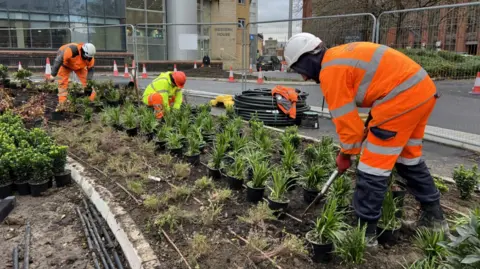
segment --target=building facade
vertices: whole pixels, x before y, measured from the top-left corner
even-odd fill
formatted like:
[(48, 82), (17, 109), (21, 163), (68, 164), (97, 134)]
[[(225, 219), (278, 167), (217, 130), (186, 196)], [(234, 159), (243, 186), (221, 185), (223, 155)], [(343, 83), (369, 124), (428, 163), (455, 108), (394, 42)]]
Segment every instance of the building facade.
[[(212, 59), (225, 61), (236, 67), (240, 67), (242, 56), (242, 38), (243, 30), (250, 20), (250, 0), (47, 0), (43, 1), (21, 0), (0, 0), (0, 50), (24, 51), (41, 50), (49, 51), (58, 49), (62, 45), (69, 42), (93, 42), (99, 52), (132, 52), (136, 49), (138, 59), (142, 61), (183, 60), (198, 60), (208, 54)], [(183, 24), (178, 26), (166, 26), (166, 23)], [(196, 25), (198, 22), (212, 25)], [(135, 25), (135, 29), (128, 25)]]

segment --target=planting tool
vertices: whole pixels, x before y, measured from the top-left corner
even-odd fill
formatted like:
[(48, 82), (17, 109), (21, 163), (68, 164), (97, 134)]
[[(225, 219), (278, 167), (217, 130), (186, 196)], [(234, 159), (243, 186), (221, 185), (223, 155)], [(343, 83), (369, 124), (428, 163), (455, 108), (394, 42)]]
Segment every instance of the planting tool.
[(30, 222), (27, 222), (26, 231), (25, 229), (24, 254), (24, 260), (23, 267), (24, 269), (28, 269), (29, 267), (30, 257), (29, 259), (30, 247), (30, 239), (31, 231)]
[(338, 170), (335, 170), (330, 176), (327, 182), (323, 186), (321, 191), (309, 205), (305, 210), (302, 215), (302, 217), (306, 214), (312, 205), (316, 203), (317, 200), (324, 196), (324, 195), (327, 191), (333, 182), (339, 175), (339, 174)]

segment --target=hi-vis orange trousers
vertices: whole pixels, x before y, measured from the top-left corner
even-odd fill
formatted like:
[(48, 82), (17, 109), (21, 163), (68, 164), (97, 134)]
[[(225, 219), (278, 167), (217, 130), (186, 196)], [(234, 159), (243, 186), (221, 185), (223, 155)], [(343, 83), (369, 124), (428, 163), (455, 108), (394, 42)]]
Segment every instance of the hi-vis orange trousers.
[(368, 133), (357, 170), (357, 179), (353, 202), (356, 213), (359, 218), (368, 221), (375, 221), (379, 219), (384, 196), (387, 190), (388, 180), (392, 170), (395, 167), (399, 175), (406, 180), (408, 189), (420, 203), (428, 203), (438, 201), (440, 196), (426, 165), (422, 159), (422, 140), (429, 117), (434, 108), (436, 101), (436, 96), (421, 105), (398, 117), (376, 126), (374, 108), (372, 112), (373, 119), (368, 128)]
[[(87, 84), (87, 79), (88, 71), (85, 67), (79, 70), (72, 70), (63, 66), (61, 66), (58, 73), (59, 81), (58, 93), (59, 103), (63, 103), (67, 100), (68, 94), (68, 90), (69, 79), (71, 72), (75, 72), (80, 81), (84, 88)], [(93, 89), (91, 94), (89, 98), (92, 102), (95, 100), (96, 94), (95, 90)]]
[[(154, 108), (155, 115), (157, 119), (159, 119), (163, 118), (164, 114), (164, 109), (163, 98), (161, 94), (159, 93), (153, 93), (148, 96), (148, 106), (150, 106)], [(175, 97), (171, 97), (169, 100), (169, 105), (172, 106), (175, 101)]]

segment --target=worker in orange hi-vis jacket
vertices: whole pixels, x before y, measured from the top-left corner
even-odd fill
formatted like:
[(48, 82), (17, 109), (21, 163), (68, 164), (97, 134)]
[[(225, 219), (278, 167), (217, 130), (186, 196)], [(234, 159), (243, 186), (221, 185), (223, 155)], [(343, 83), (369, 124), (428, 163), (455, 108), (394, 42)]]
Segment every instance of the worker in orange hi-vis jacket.
[[(435, 229), (448, 229), (440, 203), (440, 194), (426, 165), (422, 158), (422, 141), (426, 125), (438, 97), (434, 83), (422, 67), (405, 55), (398, 51), (383, 45), (366, 42), (358, 42), (327, 48), (319, 38), (309, 33), (301, 33), (293, 36), (287, 43), (284, 54), (288, 67), (301, 74), (305, 81), (311, 79), (320, 84), (339, 138), (341, 149), (336, 161), (340, 174), (351, 166), (352, 155), (358, 155), (363, 150), (356, 172), (356, 187), (353, 200), (353, 205), (357, 216), (362, 224), (367, 226), (367, 235), (370, 247), (376, 245), (376, 226), (381, 214), (382, 203), (386, 192), (389, 179), (394, 166), (400, 176), (406, 180), (407, 188), (421, 204), (422, 214), (414, 226), (423, 226)], [(362, 121), (358, 112), (358, 107), (371, 108), (367, 122)]]
[[(59, 107), (67, 100), (68, 93), (67, 89), (68, 89), (69, 78), (71, 71), (75, 72), (84, 88), (87, 84), (87, 80), (91, 80), (93, 77), (95, 59), (96, 49), (94, 45), (90, 43), (70, 43), (64, 45), (58, 50), (57, 55), (53, 64), (52, 75), (54, 77), (58, 75), (59, 79), (58, 95)], [(94, 101), (96, 94), (95, 89), (92, 89), (92, 93), (89, 100)]]

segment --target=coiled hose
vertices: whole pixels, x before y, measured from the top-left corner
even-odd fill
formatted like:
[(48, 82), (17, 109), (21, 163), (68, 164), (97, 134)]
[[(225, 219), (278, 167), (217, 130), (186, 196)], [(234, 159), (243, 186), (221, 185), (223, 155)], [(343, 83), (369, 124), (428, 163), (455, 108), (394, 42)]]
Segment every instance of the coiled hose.
[(280, 126), (287, 126), (299, 124), (303, 115), (303, 113), (310, 110), (310, 106), (306, 105), (306, 99), (309, 94), (296, 89), (298, 96), (298, 100), (296, 106), (297, 114), (295, 120), (286, 115), (278, 108), (276, 100), (271, 93), (271, 89), (265, 88), (260, 88), (251, 90), (243, 91), (242, 94), (234, 96), (234, 106), (236, 114), (240, 116), (245, 120), (250, 120), (252, 116), (256, 113), (259, 120), (263, 121), (265, 125)]

